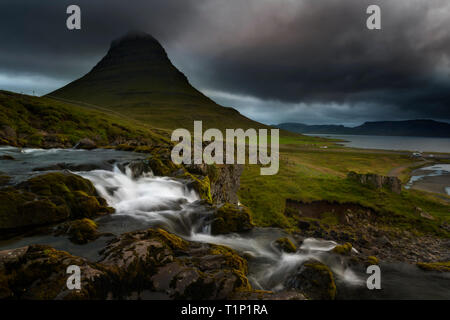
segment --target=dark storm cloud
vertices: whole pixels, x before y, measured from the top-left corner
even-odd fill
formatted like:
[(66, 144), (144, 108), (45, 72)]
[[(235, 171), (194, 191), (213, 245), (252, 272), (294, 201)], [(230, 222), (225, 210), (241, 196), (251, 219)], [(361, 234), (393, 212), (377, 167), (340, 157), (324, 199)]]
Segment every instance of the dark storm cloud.
[[(290, 121), (317, 123), (354, 123), (371, 120), (421, 118), (450, 119), (450, 32), (450, 3), (445, 0), (197, 0), (134, 1), (104, 0), (57, 1), (3, 0), (0, 6), (0, 86), (5, 88), (23, 88), (28, 91), (33, 85), (24, 75), (36, 80), (38, 91), (51, 90), (87, 72), (105, 53), (111, 40), (131, 29), (143, 30), (152, 34), (162, 42), (174, 63), (187, 74), (193, 84), (208, 93), (219, 102), (234, 106), (245, 114), (267, 123)], [(82, 31), (68, 31), (65, 27), (65, 8), (74, 2), (82, 8)], [(370, 31), (366, 29), (366, 9), (369, 4), (379, 4), (382, 9), (382, 31)], [(48, 86), (42, 85), (42, 79), (47, 79)], [(11, 83), (4, 85), (6, 79), (11, 79)]]

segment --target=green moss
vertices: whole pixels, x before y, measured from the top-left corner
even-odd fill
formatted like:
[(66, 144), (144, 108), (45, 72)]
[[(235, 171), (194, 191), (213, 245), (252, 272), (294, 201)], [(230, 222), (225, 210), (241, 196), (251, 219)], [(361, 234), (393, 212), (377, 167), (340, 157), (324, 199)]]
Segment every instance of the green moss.
[(71, 241), (77, 244), (84, 244), (97, 239), (100, 235), (97, 230), (98, 228), (97, 224), (93, 220), (86, 218), (76, 220), (66, 223), (59, 227), (57, 234), (68, 234)]
[(0, 229), (14, 229), (37, 225), (46, 225), (70, 219), (78, 219), (86, 217), (93, 217), (105, 214), (110, 213), (114, 210), (107, 206), (106, 202), (98, 196), (94, 187), (90, 181), (74, 174), (66, 173), (55, 173), (57, 172), (36, 176), (22, 183), (17, 186), (0, 189)]
[(220, 255), (224, 257), (226, 262), (227, 266), (240, 272), (245, 275), (248, 273), (248, 265), (246, 260), (238, 255), (234, 250), (225, 246), (219, 245), (211, 245), (210, 254), (215, 255)]
[(172, 249), (176, 249), (181, 250), (187, 248), (188, 244), (186, 241), (177, 236), (166, 231), (162, 229), (159, 228), (155, 230), (150, 229), (149, 231), (151, 231), (155, 232), (155, 236), (162, 240), (169, 245)]
[(297, 250), (296, 246), (295, 246), (289, 238), (285, 237), (283, 238), (277, 239), (275, 242), (278, 247), (282, 250), (289, 253), (295, 253)]
[(373, 256), (368, 256), (367, 259), (367, 263), (371, 265), (378, 265), (379, 263), (379, 259), (377, 257)]
[[(336, 295), (336, 285), (335, 283), (333, 274), (329, 267), (319, 262), (308, 262), (310, 263), (305, 263), (305, 267), (311, 269), (315, 271), (320, 275), (321, 281), (326, 283), (325, 292), (322, 293), (322, 298), (333, 300), (335, 299)], [(317, 281), (319, 280), (313, 280), (313, 283)]]
[(348, 243), (346, 243), (342, 245), (338, 245), (331, 251), (333, 252), (342, 255), (348, 255), (351, 253), (352, 249), (352, 244), (347, 242)]
[(447, 262), (435, 262), (425, 263), (423, 262), (417, 263), (417, 266), (422, 269), (428, 271), (448, 272), (450, 272), (450, 261), (445, 261)]
[(211, 225), (211, 230), (212, 234), (223, 234), (233, 232), (242, 232), (247, 231), (253, 228), (253, 225), (251, 215), (251, 211), (246, 207), (226, 203), (216, 211), (214, 215), (214, 219)]

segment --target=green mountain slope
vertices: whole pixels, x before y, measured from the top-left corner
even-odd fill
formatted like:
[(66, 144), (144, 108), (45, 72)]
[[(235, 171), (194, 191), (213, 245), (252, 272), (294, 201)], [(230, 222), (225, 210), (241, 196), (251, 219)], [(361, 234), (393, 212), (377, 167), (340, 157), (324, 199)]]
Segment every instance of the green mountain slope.
[(194, 120), (202, 120), (205, 128), (213, 127), (221, 129), (230, 128), (269, 128), (264, 125), (244, 117), (234, 109), (220, 106), (193, 87), (184, 74), (179, 71), (170, 61), (163, 47), (151, 36), (144, 33), (132, 33), (112, 42), (110, 49), (104, 58), (87, 74), (81, 78), (49, 94), (48, 96), (69, 101), (79, 101), (106, 108), (134, 118), (158, 128), (192, 128)]
[(140, 146), (165, 145), (169, 143), (166, 132), (152, 129), (147, 125), (126, 117), (70, 103), (58, 101), (44, 97), (34, 97), (0, 90), (0, 145), (6, 145), (51, 148), (56, 147), (73, 147), (79, 140), (87, 138), (99, 146), (106, 146), (126, 144)]

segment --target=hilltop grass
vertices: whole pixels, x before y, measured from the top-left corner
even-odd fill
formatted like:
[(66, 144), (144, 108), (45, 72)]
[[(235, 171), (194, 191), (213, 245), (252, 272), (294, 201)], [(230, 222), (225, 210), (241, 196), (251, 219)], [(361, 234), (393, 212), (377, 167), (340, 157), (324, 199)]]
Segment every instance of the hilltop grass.
[[(415, 229), (419, 233), (431, 233), (443, 236), (450, 236), (450, 234), (438, 226), (444, 222), (450, 222), (449, 205), (432, 194), (414, 190), (404, 190), (400, 195), (384, 190), (374, 190), (346, 179), (346, 174), (350, 171), (356, 171), (362, 173), (373, 173), (385, 175), (392, 169), (396, 167), (411, 164), (414, 160), (405, 155), (390, 153), (377, 153), (354, 151), (344, 148), (338, 148), (325, 150), (319, 149), (311, 150), (303, 148), (304, 144), (300, 142), (298, 148), (284, 145), (280, 147), (280, 168), (277, 175), (269, 176), (261, 176), (259, 166), (253, 165), (247, 165), (241, 178), (241, 186), (239, 192), (240, 201), (252, 210), (254, 223), (260, 226), (276, 226), (296, 231), (295, 221), (288, 218), (284, 215), (285, 203), (286, 198), (307, 202), (318, 200), (325, 200), (357, 203), (381, 213), (386, 224), (401, 229)], [(435, 217), (435, 221), (420, 219), (416, 211), (417, 206)]]
[(89, 138), (96, 142), (98, 146), (107, 146), (114, 142), (129, 141), (144, 145), (167, 144), (168, 140), (164, 132), (152, 129), (148, 126), (121, 116), (47, 98), (35, 97), (4, 91), (0, 91), (0, 144), (35, 147), (45, 147), (46, 142), (50, 141), (55, 145), (59, 145), (63, 147), (71, 147), (82, 138)]

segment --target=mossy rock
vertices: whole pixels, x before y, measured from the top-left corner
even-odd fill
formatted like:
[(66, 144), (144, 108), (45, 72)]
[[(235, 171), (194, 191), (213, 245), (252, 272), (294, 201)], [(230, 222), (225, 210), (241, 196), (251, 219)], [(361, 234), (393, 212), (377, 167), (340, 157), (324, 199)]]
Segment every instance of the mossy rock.
[(219, 245), (211, 245), (210, 252), (210, 254), (215, 255), (220, 255), (224, 257), (226, 262), (226, 266), (236, 270), (240, 272), (245, 275), (248, 273), (248, 267), (247, 260), (246, 260), (238, 255), (237, 252), (232, 249), (225, 246)]
[(366, 264), (373, 265), (378, 265), (379, 263), (379, 259), (377, 257), (373, 256), (368, 256), (366, 262), (368, 263)]
[(447, 262), (435, 262), (425, 263), (423, 262), (417, 263), (417, 266), (423, 270), (428, 271), (446, 272), (450, 272), (450, 261), (445, 261)]
[(280, 238), (275, 241), (275, 246), (281, 250), (288, 253), (295, 253), (297, 250), (296, 246), (294, 244), (289, 238), (285, 237), (281, 238)]
[(93, 220), (86, 218), (76, 220), (65, 223), (58, 227), (56, 234), (59, 235), (64, 234), (68, 234), (71, 241), (77, 244), (84, 244), (97, 239), (101, 234), (97, 231), (98, 225)]
[(161, 151), (162, 153), (158, 153), (157, 149), (152, 149), (151, 156), (147, 159), (150, 166), (153, 172), (157, 176), (171, 176), (173, 173), (181, 168), (181, 166), (174, 164), (171, 159), (169, 154), (168, 156), (166, 152)]
[(342, 245), (338, 245), (334, 248), (333, 248), (332, 252), (337, 254), (344, 255), (350, 255), (352, 250), (352, 244), (347, 242), (348, 243), (346, 243)]
[(187, 172), (182, 176), (192, 181), (187, 184), (188, 188), (194, 189), (199, 195), (200, 198), (209, 202), (210, 203), (212, 203), (211, 188), (210, 181), (208, 176), (196, 176)]
[[(71, 255), (64, 251), (60, 251), (48, 246), (42, 245), (31, 245), (31, 246), (8, 250), (4, 251), (0, 251), (0, 259), (2, 262), (0, 265), (0, 299), (46, 300), (63, 299), (105, 299), (111, 283), (111, 279), (103, 267), (89, 262), (85, 259)], [(74, 265), (81, 267), (81, 290), (69, 290), (67, 287), (67, 266)]]
[(211, 234), (224, 234), (234, 232), (243, 232), (251, 230), (254, 227), (252, 222), (251, 211), (247, 207), (230, 204), (226, 203), (221, 207), (217, 210), (213, 216), (213, 220), (211, 224)]
[(60, 173), (54, 172), (34, 177), (14, 187), (7, 187), (0, 190), (0, 229), (20, 229), (25, 227), (47, 225), (67, 220), (80, 219), (85, 217), (90, 218), (106, 214), (111, 213), (115, 210), (107, 206), (106, 201), (98, 196), (94, 186), (90, 181), (74, 174), (68, 173)]
[(309, 260), (299, 267), (295, 275), (288, 278), (285, 283), (285, 287), (297, 289), (310, 299), (317, 300), (334, 300), (336, 296), (336, 286), (333, 274), (329, 267), (320, 262), (313, 260)]

